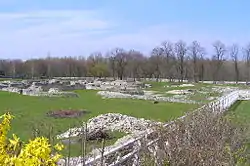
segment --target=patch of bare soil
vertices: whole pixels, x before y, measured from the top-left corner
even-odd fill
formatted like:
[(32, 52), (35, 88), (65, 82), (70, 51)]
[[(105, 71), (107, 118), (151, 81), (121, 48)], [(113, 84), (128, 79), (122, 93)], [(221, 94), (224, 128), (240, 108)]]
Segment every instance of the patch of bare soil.
[(56, 110), (54, 111), (49, 111), (47, 114), (47, 116), (57, 118), (75, 118), (83, 116), (85, 114), (89, 113), (88, 111), (82, 110)]

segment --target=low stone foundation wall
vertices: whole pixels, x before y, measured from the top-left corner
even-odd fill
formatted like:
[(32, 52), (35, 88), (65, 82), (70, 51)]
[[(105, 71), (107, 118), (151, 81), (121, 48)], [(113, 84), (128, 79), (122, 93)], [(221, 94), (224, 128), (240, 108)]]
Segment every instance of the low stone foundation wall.
[(170, 102), (184, 103), (193, 104), (198, 104), (198, 102), (190, 100), (187, 100), (183, 98), (164, 97), (155, 95), (134, 95), (126, 94), (118, 92), (101, 91), (100, 91), (96, 93), (104, 98), (117, 98), (126, 99), (124, 98), (130, 99), (147, 100), (155, 101)]

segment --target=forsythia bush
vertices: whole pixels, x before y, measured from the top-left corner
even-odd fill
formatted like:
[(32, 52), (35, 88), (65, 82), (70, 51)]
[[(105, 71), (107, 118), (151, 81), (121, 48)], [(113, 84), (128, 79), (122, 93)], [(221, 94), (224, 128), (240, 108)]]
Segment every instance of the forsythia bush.
[(22, 143), (18, 137), (14, 134), (12, 139), (7, 139), (7, 134), (10, 129), (10, 122), (13, 117), (10, 113), (7, 113), (0, 117), (2, 121), (0, 125), (0, 165), (3, 166), (56, 166), (56, 162), (62, 157), (57, 153), (52, 154), (52, 150), (59, 151), (63, 150), (63, 145), (59, 144), (57, 144), (53, 147), (49, 144), (49, 140), (47, 138), (43, 137), (38, 137), (33, 140), (30, 140), (29, 143), (22, 145)]

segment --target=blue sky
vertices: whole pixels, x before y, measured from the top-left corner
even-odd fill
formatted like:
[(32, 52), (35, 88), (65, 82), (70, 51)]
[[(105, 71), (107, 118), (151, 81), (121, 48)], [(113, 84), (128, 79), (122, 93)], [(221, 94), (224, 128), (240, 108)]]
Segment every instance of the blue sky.
[(243, 46), (250, 41), (250, 10), (248, 9), (250, 5), (250, 1), (244, 0), (240, 0), (236, 1), (232, 0), (166, 0), (97, 0), (39, 0), (0, 0), (0, 58), (18, 58), (25, 59), (41, 57), (45, 57), (48, 51), (53, 56), (72, 56), (87, 55), (92, 52), (99, 51), (105, 52), (117, 47), (122, 47), (126, 49), (132, 48), (141, 51), (146, 54), (154, 47), (158, 45), (164, 40), (177, 41), (181, 39), (189, 43), (194, 40), (198, 40), (204, 46), (211, 50), (211, 45), (215, 40), (220, 40), (228, 45), (234, 43), (238, 43)]

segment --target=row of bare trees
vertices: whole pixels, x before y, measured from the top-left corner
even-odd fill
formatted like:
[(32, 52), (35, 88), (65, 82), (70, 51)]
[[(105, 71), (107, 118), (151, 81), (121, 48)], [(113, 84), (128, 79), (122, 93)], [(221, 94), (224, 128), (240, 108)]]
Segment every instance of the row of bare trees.
[(37, 77), (71, 76), (82, 76), (105, 77), (115, 77), (121, 79), (129, 77), (132, 78), (156, 78), (157, 80), (161, 78), (178, 79), (181, 81), (185, 79), (192, 81), (212, 80), (215, 81), (225, 80), (234, 81), (250, 81), (250, 44), (242, 47), (236, 44), (234, 44), (227, 46), (220, 41), (213, 42), (213, 50), (207, 51), (197, 40), (189, 44), (181, 40), (175, 43), (168, 41), (162, 42), (160, 45), (152, 49), (151, 55), (145, 55), (138, 51), (134, 50), (125, 50), (121, 48), (116, 48), (111, 51), (104, 54), (97, 52), (93, 53), (87, 57), (86, 56), (74, 57), (65, 57), (61, 58), (57, 57), (52, 57), (48, 54), (47, 58), (39, 59), (31, 59), (26, 61), (18, 60), (8, 60), (4, 59), (0, 60), (0, 75), (10, 76)]

